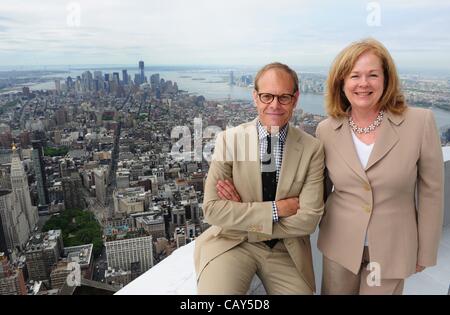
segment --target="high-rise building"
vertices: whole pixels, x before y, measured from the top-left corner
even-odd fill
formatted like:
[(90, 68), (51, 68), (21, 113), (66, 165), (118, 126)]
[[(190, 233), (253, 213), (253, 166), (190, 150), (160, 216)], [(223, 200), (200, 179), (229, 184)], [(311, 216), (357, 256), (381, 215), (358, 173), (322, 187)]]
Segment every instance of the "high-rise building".
[(59, 109), (55, 111), (55, 116), (57, 124), (61, 126), (65, 124), (67, 120), (66, 118), (67, 114), (66, 110), (63, 108), (59, 108)]
[(129, 188), (130, 182), (130, 172), (126, 169), (121, 169), (116, 172), (116, 185), (118, 189), (123, 188)]
[(106, 203), (106, 177), (105, 170), (101, 168), (94, 170), (95, 187), (96, 193), (96, 197), (98, 201), (99, 202), (103, 205), (107, 204)]
[(73, 80), (69, 75), (66, 80), (66, 84), (67, 90), (72, 90), (74, 87), (74, 82)]
[(115, 81), (116, 85), (119, 86), (120, 84), (120, 80), (119, 73), (117, 72), (113, 72), (113, 81)]
[(30, 88), (25, 86), (25, 87), (22, 88), (22, 93), (27, 97), (31, 96), (30, 95)]
[(12, 251), (16, 248), (22, 248), (28, 240), (29, 234), (30, 232), (27, 220), (25, 214), (15, 202), (16, 200), (14, 195), (11, 190), (3, 189), (0, 192), (0, 212), (1, 228), (0, 243), (4, 243), (1, 246), (3, 252), (6, 252), (6, 248)]
[(39, 205), (47, 205), (49, 202), (48, 192), (46, 179), (45, 168), (43, 157), (43, 149), (42, 142), (37, 140), (33, 140), (32, 143), (33, 149), (32, 154), (32, 158), (37, 185)]
[(0, 251), (0, 295), (26, 295), (27, 291), (22, 271), (21, 270), (10, 265), (8, 259), (4, 253)]
[(82, 92), (85, 92), (93, 90), (93, 77), (91, 72), (90, 71), (86, 71), (82, 73), (81, 86)]
[(57, 79), (55, 81), (55, 88), (58, 93), (62, 90), (61, 89), (60, 81), (61, 80)]
[(29, 275), (29, 279), (37, 281), (43, 281), (50, 282), (50, 273), (53, 267), (57, 262), (63, 250), (63, 244), (61, 230), (52, 230), (45, 233), (40, 233), (35, 235), (30, 239), (25, 252), (27, 268)]
[(67, 268), (69, 262), (65, 261), (62, 261), (57, 263), (57, 264), (53, 269), (50, 274), (51, 285), (53, 289), (58, 289), (60, 290), (67, 281), (67, 277), (71, 272), (72, 271)]
[(139, 61), (139, 66), (140, 76), (140, 80), (139, 84), (145, 83), (145, 78), (144, 65), (144, 61)]
[(11, 191), (4, 189), (0, 189), (0, 252), (8, 252), (8, 249), (11, 248), (11, 238), (9, 234), (9, 227), (10, 215), (8, 209), (12, 208), (11, 203)]
[(158, 89), (160, 85), (160, 77), (159, 73), (155, 73), (157, 74), (152, 74), (150, 78), (150, 82), (152, 90), (156, 91), (157, 87)]
[(128, 83), (128, 74), (126, 69), (125, 69), (123, 70), (122, 71), (123, 83), (124, 85), (128, 85), (129, 81)]
[(24, 231), (19, 231), (19, 234), (26, 234), (27, 238), (35, 228), (38, 221), (38, 213), (36, 207), (32, 206), (31, 201), (28, 183), (27, 176), (24, 170), (22, 163), (14, 145), (13, 145), (13, 152), (11, 164), (11, 184), (13, 196), (13, 201), (15, 210), (18, 216), (20, 216), (20, 213), (24, 213), (27, 223), (28, 228)]
[(133, 278), (145, 272), (153, 266), (152, 236), (146, 232), (141, 230), (139, 231), (129, 231), (121, 235), (116, 234), (108, 237), (105, 243), (108, 266), (115, 269), (121, 269), (125, 271), (132, 271), (132, 278)]
[(64, 199), (65, 209), (84, 209), (83, 199), (79, 197), (82, 195), (80, 189), (82, 185), (81, 182), (81, 178), (78, 173), (73, 172), (70, 176), (62, 178), (62, 184)]
[(234, 79), (234, 75), (233, 71), (230, 71), (229, 78), (229, 85), (231, 86), (235, 84)]

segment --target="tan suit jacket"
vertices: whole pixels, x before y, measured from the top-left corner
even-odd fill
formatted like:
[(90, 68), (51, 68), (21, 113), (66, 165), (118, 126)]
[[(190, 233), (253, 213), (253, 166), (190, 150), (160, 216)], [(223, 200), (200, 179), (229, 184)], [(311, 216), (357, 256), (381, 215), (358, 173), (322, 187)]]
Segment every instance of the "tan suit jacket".
[(325, 213), (320, 224), (318, 246), (324, 255), (356, 274), (360, 268), (366, 232), (368, 237), (370, 260), (380, 264), (382, 278), (403, 279), (416, 272), (416, 264), (424, 266), (436, 265), (438, 247), (443, 223), (443, 161), (441, 145), (434, 119), (431, 111), (417, 108), (408, 108), (402, 115), (386, 114), (381, 126), (366, 168), (363, 169), (356, 152), (347, 118), (337, 119), (329, 118), (321, 122), (317, 129), (317, 136), (324, 142), (327, 176), (335, 187), (326, 201)]
[[(298, 270), (314, 292), (315, 286), (309, 235), (314, 232), (323, 212), (323, 185), (324, 157), (323, 146), (320, 141), (295, 127), (289, 126), (276, 195), (276, 200), (292, 197), (299, 197), (300, 208), (296, 215), (280, 219), (278, 223), (273, 222), (271, 201), (263, 202), (259, 150), (256, 122), (255, 120), (220, 133), (217, 137), (214, 154), (206, 181), (203, 208), (205, 219), (212, 226), (197, 238), (194, 256), (197, 279), (205, 267), (212, 259), (243, 242), (259, 242), (273, 238), (283, 239), (284, 243)], [(242, 203), (226, 200), (222, 200), (217, 196), (216, 186), (217, 180), (231, 179), (242, 199)]]

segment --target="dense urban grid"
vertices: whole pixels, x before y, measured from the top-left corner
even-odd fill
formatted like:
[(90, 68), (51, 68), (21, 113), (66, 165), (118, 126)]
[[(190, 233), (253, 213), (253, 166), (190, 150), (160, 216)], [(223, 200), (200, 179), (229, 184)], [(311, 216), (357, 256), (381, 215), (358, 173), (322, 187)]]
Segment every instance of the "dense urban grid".
[[(178, 89), (177, 83), (163, 78), (157, 73), (146, 77), (143, 60), (138, 62), (139, 71), (133, 78), (124, 70), (110, 74), (99, 71), (84, 71), (81, 76), (55, 81), (55, 89), (33, 91), (25, 85), (20, 92), (0, 94), (0, 294), (112, 294), (157, 264), (179, 247), (191, 242), (208, 227), (202, 216), (203, 187), (208, 168), (207, 153), (211, 152), (217, 132), (255, 118), (256, 112), (252, 102), (243, 100), (216, 101)], [(410, 77), (402, 80), (410, 103), (423, 106), (433, 106), (450, 109), (449, 81), (424, 81)], [(294, 113), (293, 123), (312, 135), (323, 116), (305, 113), (300, 109)], [(305, 93), (323, 93), (325, 76), (310, 74), (302, 76), (301, 91)], [(231, 71), (228, 84), (252, 87), (254, 78), (248, 74), (235, 77)], [(14, 73), (0, 78), (0, 89), (26, 82)], [(450, 141), (449, 130), (442, 134), (443, 143)], [(34, 78), (38, 83), (47, 72), (41, 72)], [(181, 135), (190, 135), (187, 143)]]

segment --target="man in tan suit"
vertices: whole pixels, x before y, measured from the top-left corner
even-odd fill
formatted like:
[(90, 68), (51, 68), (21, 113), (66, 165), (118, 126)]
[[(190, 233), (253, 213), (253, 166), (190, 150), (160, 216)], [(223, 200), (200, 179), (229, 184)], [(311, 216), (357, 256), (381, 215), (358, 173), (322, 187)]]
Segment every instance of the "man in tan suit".
[(253, 121), (228, 130), (218, 135), (212, 160), (206, 182), (203, 209), (206, 221), (212, 226), (197, 238), (194, 256), (199, 294), (246, 294), (255, 273), (259, 276), (268, 294), (312, 294), (315, 290), (315, 284), (309, 235), (314, 232), (323, 212), (323, 182), (324, 160), (323, 146), (319, 140), (288, 124), (296, 105), (299, 95), (297, 74), (287, 66), (277, 62), (266, 66), (259, 71), (255, 79), (254, 101), (258, 112), (258, 118)]

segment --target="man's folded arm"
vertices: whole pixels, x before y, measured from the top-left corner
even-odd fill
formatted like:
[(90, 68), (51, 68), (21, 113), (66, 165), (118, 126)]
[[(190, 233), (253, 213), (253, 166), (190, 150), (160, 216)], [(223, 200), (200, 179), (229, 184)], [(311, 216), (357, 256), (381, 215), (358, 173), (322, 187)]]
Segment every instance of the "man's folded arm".
[(249, 232), (258, 232), (271, 235), (273, 226), (273, 213), (271, 201), (263, 202), (238, 202), (227, 200), (223, 200), (218, 196), (216, 186), (218, 180), (232, 179), (232, 173), (233, 161), (227, 161), (224, 152), (224, 144), (223, 133), (219, 133), (216, 142), (214, 155), (210, 166), (205, 186), (205, 193), (203, 205), (203, 210), (206, 221), (211, 225), (215, 225), (226, 229), (239, 230)]
[(278, 223), (274, 223), (272, 235), (267, 235), (267, 237), (272, 239), (277, 238), (285, 238), (302, 236), (312, 234), (315, 230), (323, 214), (324, 208), (323, 194), (324, 192), (324, 154), (323, 145), (320, 144), (311, 159), (307, 175), (303, 186), (299, 196), (299, 200), (300, 208), (295, 215), (283, 218), (280, 219)]

